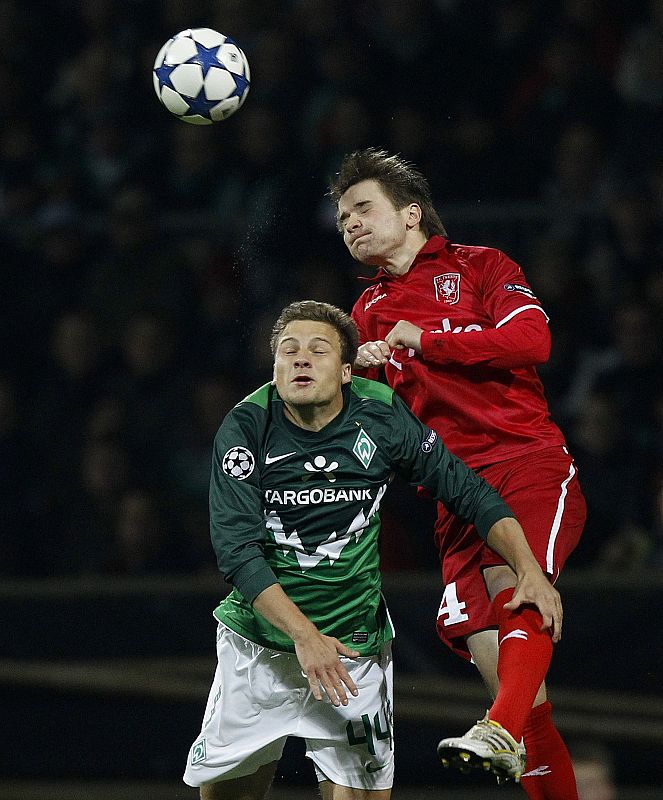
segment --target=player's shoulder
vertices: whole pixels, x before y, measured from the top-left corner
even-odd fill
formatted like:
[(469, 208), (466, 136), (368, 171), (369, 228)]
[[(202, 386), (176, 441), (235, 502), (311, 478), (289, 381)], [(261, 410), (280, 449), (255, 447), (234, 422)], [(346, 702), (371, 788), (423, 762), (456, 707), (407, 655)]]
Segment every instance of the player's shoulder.
[(254, 405), (267, 411), (272, 395), (272, 383), (266, 383), (249, 394), (237, 403), (234, 410), (243, 407), (248, 407), (250, 410)]
[(507, 257), (505, 253), (497, 248), (487, 246), (460, 244), (450, 244), (451, 252), (460, 260), (468, 264), (477, 268), (481, 268), (487, 265), (493, 265)]
[(379, 406), (388, 407), (392, 407), (394, 403), (394, 391), (388, 386), (380, 382), (357, 376), (352, 376), (351, 389), (353, 395), (361, 401), (373, 401)]
[(268, 417), (269, 405), (272, 399), (272, 385), (268, 383), (260, 387), (243, 398), (226, 414), (217, 433), (217, 438), (222, 438), (230, 432), (240, 430), (249, 435), (263, 427)]

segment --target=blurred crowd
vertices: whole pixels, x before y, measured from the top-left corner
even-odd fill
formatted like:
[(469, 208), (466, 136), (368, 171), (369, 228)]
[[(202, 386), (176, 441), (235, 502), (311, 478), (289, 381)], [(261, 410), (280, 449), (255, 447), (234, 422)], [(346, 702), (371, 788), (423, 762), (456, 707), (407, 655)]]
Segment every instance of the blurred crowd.
[[(619, 0), (225, 0), (61, 0), (38, 8), (15, 0), (0, 0), (0, 232), (3, 275), (0, 310), (0, 572), (17, 576), (172, 573), (215, 571), (207, 528), (207, 485), (212, 439), (223, 415), (248, 391), (271, 378), (268, 330), (283, 304), (308, 296), (349, 308), (364, 285), (341, 242), (326, 188), (344, 153), (357, 147), (380, 146), (416, 162), (432, 183), (437, 206), (453, 241), (498, 246), (519, 262), (551, 318), (553, 354), (540, 371), (554, 415), (574, 451), (590, 508), (586, 534), (569, 567), (624, 571), (663, 566), (663, 155), (663, 0), (624, 3)], [(188, 27), (212, 27), (235, 38), (249, 58), (253, 82), (247, 101), (235, 117), (213, 126), (193, 127), (173, 118), (154, 97), (150, 68), (167, 38)], [(386, 569), (435, 569), (430, 508), (406, 487), (395, 486), (385, 512), (383, 557)]]

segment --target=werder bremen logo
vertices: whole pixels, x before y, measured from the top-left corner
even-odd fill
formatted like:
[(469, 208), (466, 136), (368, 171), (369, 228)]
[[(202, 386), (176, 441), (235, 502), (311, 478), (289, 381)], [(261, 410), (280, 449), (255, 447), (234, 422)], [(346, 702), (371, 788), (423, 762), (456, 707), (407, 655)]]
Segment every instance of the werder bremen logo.
[(191, 752), (191, 765), (195, 765), (202, 762), (206, 759), (206, 741), (204, 738), (197, 741), (193, 746)]
[(358, 434), (353, 447), (353, 452), (365, 469), (368, 469), (371, 461), (377, 449), (375, 444), (365, 431), (361, 429)]

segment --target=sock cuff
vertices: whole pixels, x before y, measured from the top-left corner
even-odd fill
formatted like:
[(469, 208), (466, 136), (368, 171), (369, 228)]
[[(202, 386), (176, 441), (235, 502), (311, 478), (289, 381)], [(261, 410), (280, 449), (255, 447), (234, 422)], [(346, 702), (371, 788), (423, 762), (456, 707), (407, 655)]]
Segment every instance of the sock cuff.
[(550, 701), (546, 701), (534, 707), (530, 711), (528, 722), (530, 724), (537, 724), (544, 718), (551, 716), (552, 708)]
[[(542, 621), (541, 613), (535, 605), (531, 604), (522, 605), (515, 610), (505, 610), (503, 606), (512, 599), (515, 592), (515, 587), (509, 587), (499, 592), (492, 601), (492, 609), (497, 618), (500, 625), (509, 620), (519, 620), (518, 625), (530, 625), (532, 629), (539, 632)], [(551, 636), (549, 629), (546, 633)]]
[(496, 595), (492, 601), (492, 606), (496, 613), (500, 611), (504, 605), (512, 599), (515, 591), (515, 587), (509, 587), (502, 590)]

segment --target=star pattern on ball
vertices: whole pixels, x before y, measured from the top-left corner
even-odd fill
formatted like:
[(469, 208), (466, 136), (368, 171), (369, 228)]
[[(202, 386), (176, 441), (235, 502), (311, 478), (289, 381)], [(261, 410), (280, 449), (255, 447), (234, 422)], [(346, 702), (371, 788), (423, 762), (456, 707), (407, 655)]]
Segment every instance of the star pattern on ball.
[(206, 48), (198, 42), (196, 43), (197, 54), (188, 59), (186, 63), (195, 63), (201, 66), (204, 78), (206, 76), (210, 68), (219, 66), (218, 53), (219, 47)]
[(209, 119), (211, 110), (219, 104), (220, 100), (208, 100), (203, 87), (195, 98), (191, 99), (183, 97), (182, 98), (188, 105), (191, 113), (200, 115)]
[[(229, 37), (205, 30), (201, 32), (187, 30), (170, 39), (160, 50), (153, 70), (154, 88), (161, 103), (176, 116), (185, 121), (195, 123), (219, 121), (234, 113), (242, 104), (249, 90), (251, 82), (246, 56), (236, 43)], [(198, 39), (208, 42), (213, 41), (218, 43), (208, 47)], [(214, 95), (216, 99), (208, 99), (207, 91)]]
[(236, 90), (232, 96), (236, 95), (241, 97), (244, 93), (249, 85), (249, 82), (244, 75), (242, 75), (231, 73), (236, 85)]
[(169, 65), (164, 62), (158, 67), (154, 71), (161, 86), (167, 86), (172, 89), (175, 90), (170, 78), (171, 74), (178, 65)]

